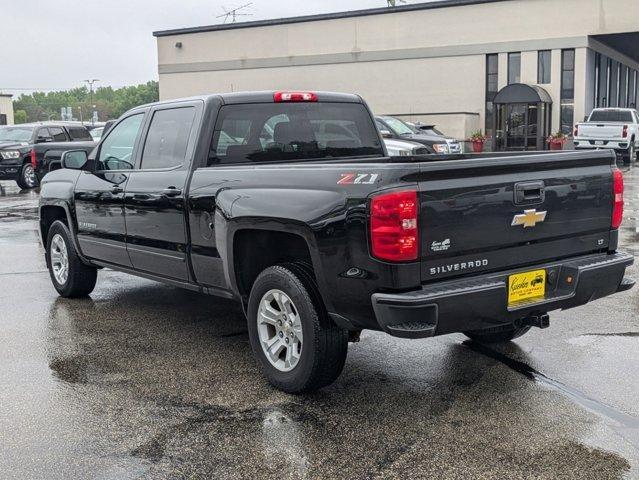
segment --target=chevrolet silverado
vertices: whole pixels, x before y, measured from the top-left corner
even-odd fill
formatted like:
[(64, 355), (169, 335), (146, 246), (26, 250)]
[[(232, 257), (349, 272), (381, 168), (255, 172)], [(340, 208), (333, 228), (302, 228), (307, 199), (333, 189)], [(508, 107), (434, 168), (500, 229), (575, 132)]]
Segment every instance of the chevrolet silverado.
[(574, 145), (576, 150), (589, 149), (610, 149), (626, 157), (629, 163), (634, 164), (637, 157), (637, 150), (639, 146), (639, 113), (634, 109), (608, 108), (601, 108), (593, 110), (587, 122), (576, 124), (574, 134)]
[(41, 183), (40, 231), (53, 286), (65, 298), (91, 294), (100, 268), (108, 268), (208, 294), (237, 299), (244, 307), (251, 346), (269, 382), (284, 391), (297, 393), (318, 389), (335, 381), (344, 366), (349, 341), (356, 341), (362, 329), (381, 330), (393, 336), (414, 339), (461, 332), (478, 342), (505, 342), (525, 334), (531, 327), (547, 327), (549, 311), (572, 308), (632, 287), (635, 282), (624, 274), (633, 257), (616, 249), (623, 212), (623, 178), (612, 153), (604, 151), (579, 152), (435, 155), (389, 157), (367, 104), (357, 95), (317, 92), (252, 92), (220, 94), (141, 106), (123, 115), (89, 156), (84, 150), (64, 152), (61, 169), (48, 173)]

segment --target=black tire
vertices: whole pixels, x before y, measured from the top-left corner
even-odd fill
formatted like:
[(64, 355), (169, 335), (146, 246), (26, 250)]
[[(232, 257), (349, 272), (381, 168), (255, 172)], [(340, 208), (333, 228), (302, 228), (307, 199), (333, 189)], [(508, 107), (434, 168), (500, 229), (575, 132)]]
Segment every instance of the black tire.
[(479, 343), (489, 344), (502, 343), (506, 343), (522, 336), (532, 328), (529, 326), (517, 327), (513, 326), (509, 328), (493, 328), (463, 333), (470, 339)]
[[(264, 373), (271, 384), (282, 391), (295, 394), (314, 391), (330, 384), (338, 378), (345, 364), (348, 346), (348, 332), (335, 324), (327, 313), (312, 273), (303, 264), (283, 264), (267, 268), (258, 276), (252, 287), (248, 305), (248, 332), (253, 351)], [(299, 360), (292, 370), (286, 372), (277, 369), (268, 359), (262, 348), (258, 332), (257, 319), (261, 300), (266, 293), (275, 288), (285, 293), (292, 301), (298, 311), (302, 326), (303, 341)]]
[[(48, 232), (47, 241), (46, 261), (52, 282), (59, 295), (66, 298), (70, 298), (83, 297), (89, 295), (93, 290), (96, 284), (97, 276), (97, 268), (85, 265), (77, 254), (73, 243), (71, 239), (71, 235), (67, 227), (63, 222), (58, 220), (53, 223)], [(52, 267), (52, 242), (56, 235), (60, 236), (65, 243), (68, 260), (68, 275), (65, 281), (61, 283), (57, 280)]]
[(36, 188), (39, 184), (37, 177), (30, 162), (25, 162), (20, 169), (16, 182), (21, 189), (31, 189)]

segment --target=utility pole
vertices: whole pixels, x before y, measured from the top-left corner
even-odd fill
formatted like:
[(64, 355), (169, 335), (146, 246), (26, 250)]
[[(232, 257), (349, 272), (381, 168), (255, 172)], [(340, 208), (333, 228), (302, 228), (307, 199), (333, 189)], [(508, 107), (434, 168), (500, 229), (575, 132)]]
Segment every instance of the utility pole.
[(85, 80), (82, 80), (89, 85), (90, 93), (90, 102), (92, 111), (92, 115), (91, 120), (92, 126), (95, 122), (95, 106), (93, 103), (93, 83), (101, 81), (98, 79), (89, 79)]

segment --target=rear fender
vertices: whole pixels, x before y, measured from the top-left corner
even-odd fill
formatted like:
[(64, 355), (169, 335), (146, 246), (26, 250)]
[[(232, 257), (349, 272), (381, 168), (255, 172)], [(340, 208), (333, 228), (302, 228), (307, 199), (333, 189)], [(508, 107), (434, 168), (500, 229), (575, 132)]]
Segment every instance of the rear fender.
[[(269, 192), (252, 189), (250, 191), (228, 190), (221, 192), (216, 199), (217, 207), (214, 220), (216, 245), (223, 262), (225, 279), (235, 295), (239, 297), (238, 280), (235, 275), (233, 246), (236, 233), (246, 229), (261, 230), (293, 234), (302, 238), (308, 247), (317, 283), (327, 308), (331, 312), (331, 303), (320, 255), (320, 249), (314, 232), (319, 224), (328, 220), (327, 215), (338, 205), (343, 205), (344, 199), (343, 195), (334, 191), (315, 191), (288, 189), (265, 189)], [(264, 205), (264, 199), (269, 199), (269, 205)], [(313, 195), (313, 200), (309, 202), (309, 195)]]

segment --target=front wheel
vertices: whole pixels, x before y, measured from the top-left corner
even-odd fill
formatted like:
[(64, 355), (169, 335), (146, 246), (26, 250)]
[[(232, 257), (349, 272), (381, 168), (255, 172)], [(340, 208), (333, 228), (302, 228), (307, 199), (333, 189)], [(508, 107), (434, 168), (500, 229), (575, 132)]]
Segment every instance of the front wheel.
[(18, 177), (16, 181), (18, 185), (21, 189), (32, 189), (38, 187), (38, 182), (36, 174), (32, 164), (27, 162), (23, 164), (19, 172)]
[(288, 393), (302, 393), (319, 389), (333, 382), (341, 373), (347, 356), (348, 332), (336, 326), (327, 313), (312, 275), (305, 266), (294, 264), (284, 264), (267, 268), (258, 276), (251, 290), (248, 307), (248, 329), (251, 346), (267, 378), (272, 385)]
[(463, 333), (470, 339), (479, 343), (489, 344), (504, 343), (511, 341), (522, 336), (530, 330), (531, 326), (517, 327), (513, 326), (505, 329), (490, 329), (467, 332)]
[(58, 220), (53, 223), (49, 230), (47, 238), (47, 252), (46, 259), (52, 282), (58, 293), (63, 297), (71, 298), (87, 296), (93, 291), (97, 278), (97, 269), (84, 264), (75, 251), (70, 232), (65, 224)]

